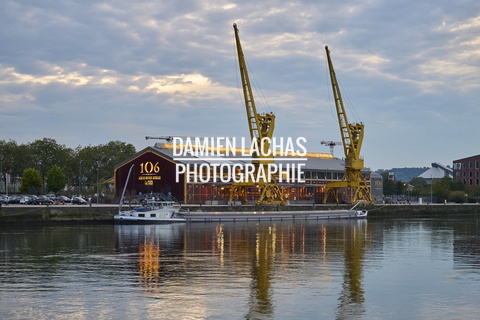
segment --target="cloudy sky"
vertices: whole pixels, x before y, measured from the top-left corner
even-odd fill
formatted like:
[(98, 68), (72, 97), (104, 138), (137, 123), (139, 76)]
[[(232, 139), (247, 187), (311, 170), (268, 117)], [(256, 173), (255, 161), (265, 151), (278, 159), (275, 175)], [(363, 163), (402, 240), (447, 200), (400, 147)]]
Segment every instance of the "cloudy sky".
[[(349, 122), (364, 122), (365, 136), (362, 152), (366, 166), (374, 170), (398, 167), (424, 167), (436, 162), (451, 166), (453, 160), (479, 154), (480, 120), (480, 6), (479, 0), (435, 1), (401, 0), (288, 1), (138, 0), (81, 0), (1, 0), (0, 16), (0, 139), (26, 143), (47, 137), (69, 147), (105, 144), (114, 139), (131, 143), (139, 150), (158, 141), (144, 139), (148, 135), (158, 136), (249, 137), (239, 77), (232, 24), (237, 23), (252, 82), (258, 83), (255, 100), (259, 112), (274, 111), (276, 119), (275, 137), (306, 137), (308, 151), (329, 153), (330, 148), (319, 144), (323, 140), (341, 141), (329, 80), (324, 46), (328, 44), (345, 102)], [(342, 157), (343, 147), (335, 147), (335, 156)]]

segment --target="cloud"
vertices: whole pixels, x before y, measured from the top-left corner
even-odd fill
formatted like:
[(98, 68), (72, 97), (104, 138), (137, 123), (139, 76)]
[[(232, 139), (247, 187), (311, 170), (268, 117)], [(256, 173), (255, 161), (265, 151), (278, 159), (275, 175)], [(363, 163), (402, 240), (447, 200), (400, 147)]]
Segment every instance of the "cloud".
[[(478, 99), (480, 43), (478, 11), (480, 4), (469, 0), (458, 3), (438, 2), (432, 3), (409, 1), (400, 4), (375, 0), (361, 2), (350, 0), (334, 3), (327, 1), (206, 1), (128, 1), (124, 0), (47, 2), (5, 0), (0, 15), (0, 115), (0, 137), (23, 143), (46, 137), (58, 139), (60, 143), (78, 145), (100, 144), (113, 140), (123, 140), (142, 148), (150, 143), (144, 141), (144, 135), (215, 135), (248, 136), (242, 89), (239, 83), (232, 24), (237, 22), (252, 81), (259, 88), (254, 92), (258, 110), (275, 112), (277, 117), (276, 134), (282, 136), (295, 135), (309, 138), (311, 151), (329, 151), (317, 141), (339, 139), (338, 123), (332, 107), (330, 82), (326, 69), (324, 45), (328, 44), (346, 102), (353, 105), (348, 110), (349, 120), (355, 120), (354, 113), (366, 123), (365, 159), (373, 167), (401, 167), (410, 164), (423, 166), (435, 161), (450, 163), (462, 149), (475, 153), (470, 144), (455, 136), (455, 127), (471, 128), (471, 137), (480, 134), (475, 118)], [(436, 132), (437, 138), (422, 149), (405, 141), (427, 142), (427, 138), (417, 138), (423, 132)], [(21, 123), (30, 129), (28, 135), (11, 123)], [(385, 161), (385, 149), (392, 157)], [(456, 151), (444, 145), (457, 145)]]

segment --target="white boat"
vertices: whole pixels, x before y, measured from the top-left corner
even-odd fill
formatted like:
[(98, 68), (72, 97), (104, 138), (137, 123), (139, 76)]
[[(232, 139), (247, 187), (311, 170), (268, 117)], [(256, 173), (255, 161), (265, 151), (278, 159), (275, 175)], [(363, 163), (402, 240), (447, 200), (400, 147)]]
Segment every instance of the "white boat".
[(355, 210), (356, 207), (360, 204), (366, 201), (360, 200), (349, 210), (354, 211), (355, 211), (357, 219), (358, 218), (366, 218), (368, 214), (368, 210), (362, 209), (364, 210)]
[(142, 199), (141, 205), (129, 210), (122, 210), (122, 206), (125, 193), (133, 166), (133, 163), (129, 170), (126, 181), (119, 204), (119, 213), (114, 216), (114, 221), (118, 223), (162, 223), (185, 222), (188, 220), (177, 216), (180, 209), (180, 204), (175, 201), (171, 201), (153, 197)]
[(150, 199), (145, 199), (141, 205), (129, 210), (123, 211), (119, 210), (119, 214), (114, 216), (114, 220), (117, 222), (134, 223), (163, 223), (182, 222), (186, 222), (187, 220), (177, 215), (181, 207), (176, 201), (165, 201), (154, 198)]

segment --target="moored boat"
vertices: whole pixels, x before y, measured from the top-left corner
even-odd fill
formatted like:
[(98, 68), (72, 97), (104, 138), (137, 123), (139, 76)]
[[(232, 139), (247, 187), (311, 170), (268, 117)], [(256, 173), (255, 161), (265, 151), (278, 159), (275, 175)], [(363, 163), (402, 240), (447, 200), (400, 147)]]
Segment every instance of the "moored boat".
[(124, 199), (127, 184), (129, 180), (133, 166), (133, 163), (129, 170), (126, 181), (119, 204), (118, 214), (114, 216), (114, 222), (119, 223), (163, 223), (186, 222), (187, 220), (181, 217), (178, 217), (178, 213), (180, 209), (180, 204), (176, 201), (169, 200), (171, 197), (166, 197), (163, 194), (158, 198), (152, 195), (150, 197), (146, 197), (141, 200), (141, 205), (137, 206), (132, 209), (126, 210), (122, 210), (122, 206)]
[(137, 206), (132, 209), (123, 211), (120, 209), (118, 214), (113, 217), (116, 222), (135, 223), (163, 223), (182, 222), (186, 222), (187, 220), (177, 215), (181, 207), (176, 201), (164, 201), (160, 199), (150, 198), (143, 201), (141, 206)]
[(250, 221), (254, 222), (267, 221), (284, 221), (307, 220), (319, 220), (342, 219), (360, 219), (368, 217), (368, 210), (364, 209), (355, 209), (360, 202), (350, 209), (328, 210), (303, 210), (281, 211), (250, 211), (252, 212), (238, 211), (234, 212), (218, 211), (203, 212), (199, 211), (193, 212), (179, 212), (179, 216), (183, 218), (188, 222), (231, 222)]

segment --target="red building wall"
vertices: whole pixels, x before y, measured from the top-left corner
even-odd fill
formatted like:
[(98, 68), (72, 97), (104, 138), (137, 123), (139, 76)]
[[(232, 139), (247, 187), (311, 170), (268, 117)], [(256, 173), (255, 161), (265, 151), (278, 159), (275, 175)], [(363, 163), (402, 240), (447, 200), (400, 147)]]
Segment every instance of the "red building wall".
[(133, 167), (127, 184), (126, 195), (136, 195), (140, 193), (145, 194), (152, 193), (161, 193), (168, 194), (169, 192), (180, 201), (184, 201), (184, 178), (181, 174), (177, 183), (176, 178), (176, 167), (174, 162), (161, 156), (152, 149), (148, 148), (115, 168), (114, 176), (115, 186), (115, 193), (117, 197), (121, 197), (130, 168), (133, 164)]
[(470, 157), (461, 159), (453, 161), (453, 169), (454, 179), (458, 179), (462, 181), (466, 186), (476, 186), (480, 185), (480, 155)]

